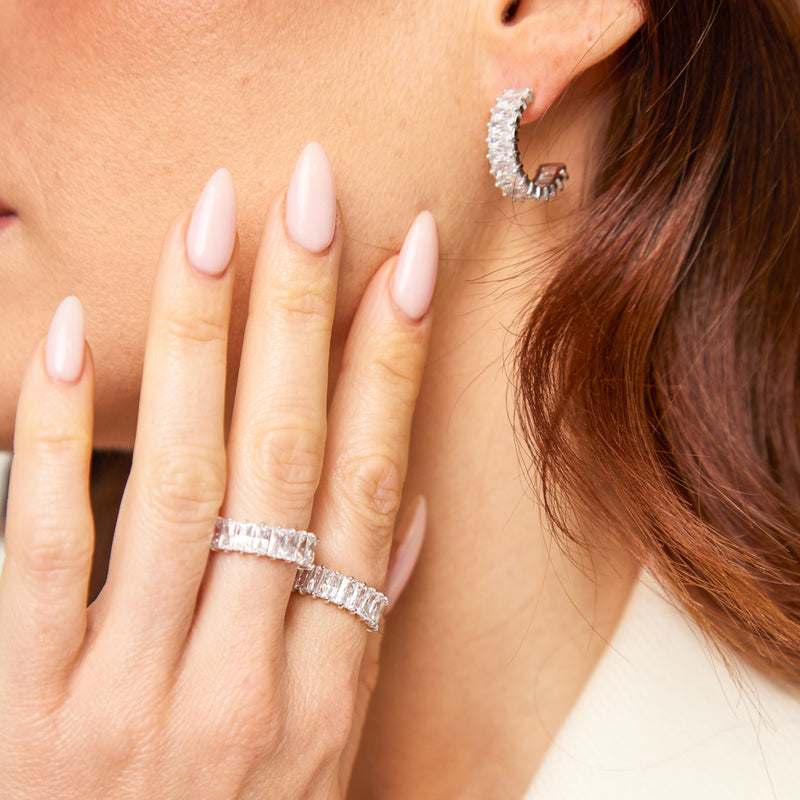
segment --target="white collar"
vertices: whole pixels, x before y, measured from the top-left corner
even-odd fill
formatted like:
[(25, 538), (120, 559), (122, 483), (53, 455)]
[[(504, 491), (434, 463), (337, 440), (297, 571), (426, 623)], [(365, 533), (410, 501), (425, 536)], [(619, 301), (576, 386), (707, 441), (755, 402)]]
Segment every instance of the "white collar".
[(781, 688), (761, 673), (736, 661), (744, 688), (738, 689), (721, 659), (689, 621), (668, 602), (649, 576), (644, 576), (634, 590), (612, 641), (548, 752), (523, 800), (695, 800), (748, 800), (800, 798), (800, 693)]

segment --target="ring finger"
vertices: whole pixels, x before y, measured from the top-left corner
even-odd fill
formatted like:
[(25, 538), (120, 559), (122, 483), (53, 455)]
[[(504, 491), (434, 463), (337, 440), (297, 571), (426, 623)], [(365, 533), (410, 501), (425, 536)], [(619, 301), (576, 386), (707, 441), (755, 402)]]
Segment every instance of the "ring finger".
[[(363, 299), (347, 341), (342, 367), (329, 415), (329, 428), (324, 472), (312, 515), (312, 527), (321, 532), (317, 563), (380, 590), (384, 585), (395, 523), (406, 471), (411, 423), (424, 366), (431, 325), (429, 310), (436, 278), (438, 258), (436, 225), (430, 212), (422, 212), (411, 227), (398, 259), (388, 262), (375, 276)], [(358, 665), (364, 646), (364, 625), (360, 620), (330, 605), (299, 596), (293, 606), (293, 615), (303, 622), (289, 627), (290, 646), (298, 638), (297, 653), (326, 651), (323, 660), (343, 658), (345, 667)], [(344, 581), (339, 588), (340, 595), (348, 591)], [(341, 674), (358, 674), (344, 667)]]

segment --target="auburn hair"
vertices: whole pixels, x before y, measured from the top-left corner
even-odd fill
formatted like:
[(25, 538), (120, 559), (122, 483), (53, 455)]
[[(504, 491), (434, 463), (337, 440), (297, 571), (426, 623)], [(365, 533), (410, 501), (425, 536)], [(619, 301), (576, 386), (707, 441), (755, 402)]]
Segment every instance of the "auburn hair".
[(647, 22), (625, 50), (615, 82), (617, 95), (597, 178), (580, 229), (558, 257), (558, 266), (533, 308), (517, 349), (520, 428), (537, 465), (546, 510), (560, 535), (584, 542), (573, 523), (575, 504), (594, 529), (619, 538), (715, 641), (726, 644), (766, 670), (800, 685), (800, 156), (800, 22), (796, 0), (641, 0)]

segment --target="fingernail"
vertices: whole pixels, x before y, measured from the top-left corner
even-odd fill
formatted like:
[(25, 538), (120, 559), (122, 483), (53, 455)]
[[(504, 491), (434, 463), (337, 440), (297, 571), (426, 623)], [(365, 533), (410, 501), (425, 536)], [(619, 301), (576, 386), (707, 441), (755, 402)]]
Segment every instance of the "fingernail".
[(329, 247), (334, 237), (336, 222), (336, 200), (333, 174), (326, 154), (322, 146), (316, 142), (311, 142), (306, 146), (297, 162), (287, 191), (285, 216), (287, 229), (294, 242), (312, 253), (321, 253)]
[(72, 295), (61, 301), (51, 321), (46, 342), (45, 357), (46, 370), (51, 380), (59, 383), (74, 384), (79, 380), (83, 372), (85, 352), (85, 326), (83, 309), (79, 300)]
[(428, 211), (424, 211), (417, 216), (408, 233), (402, 246), (391, 283), (391, 295), (396, 306), (412, 320), (417, 320), (423, 317), (429, 308), (434, 292), (438, 265), (438, 242), (436, 225), (433, 215)]
[(424, 497), (420, 495), (411, 521), (402, 539), (397, 546), (390, 563), (385, 594), (389, 601), (389, 606), (392, 607), (402, 593), (412, 573), (420, 552), (425, 533), (427, 520), (427, 505)]
[(194, 269), (203, 274), (213, 277), (217, 277), (223, 274), (230, 260), (235, 242), (236, 228), (236, 199), (232, 176), (227, 169), (222, 168), (216, 171), (208, 181), (193, 211), (186, 235), (186, 251), (188, 260)]

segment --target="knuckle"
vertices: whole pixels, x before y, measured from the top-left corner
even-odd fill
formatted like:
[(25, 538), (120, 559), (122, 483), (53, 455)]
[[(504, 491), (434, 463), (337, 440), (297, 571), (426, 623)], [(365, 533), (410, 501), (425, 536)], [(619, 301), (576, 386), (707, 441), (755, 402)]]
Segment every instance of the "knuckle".
[(286, 282), (282, 283), (274, 298), (277, 307), (283, 316), (293, 322), (298, 322), (306, 326), (316, 326), (327, 327), (333, 317), (334, 305), (332, 297), (325, 287), (312, 285), (297, 286), (297, 269), (287, 271)]
[(386, 453), (373, 453), (366, 455), (359, 453), (348, 453), (340, 458), (336, 467), (336, 475), (340, 490), (340, 497), (347, 503), (349, 510), (369, 534), (385, 534), (393, 529), (395, 517), (399, 509), (402, 493), (404, 472), (397, 460)]
[(247, 766), (278, 750), (285, 737), (285, 727), (282, 715), (275, 706), (264, 698), (263, 691), (256, 694), (244, 691), (240, 688), (236, 695), (218, 706), (215, 713), (206, 715), (206, 722), (197, 729), (200, 747), (207, 752), (215, 752), (222, 755), (227, 764), (239, 763)]
[(162, 322), (162, 335), (168, 349), (182, 351), (188, 346), (218, 342), (224, 342), (227, 337), (227, 325), (225, 319), (218, 319), (209, 313), (203, 314), (195, 307), (176, 307), (170, 309), (165, 315)]
[(352, 726), (352, 709), (350, 715), (333, 714), (326, 710), (320, 714), (320, 725), (314, 744), (318, 761), (322, 763), (328, 763), (338, 759), (347, 744), (350, 737)]
[(21, 552), (21, 560), (26, 573), (36, 576), (45, 576), (50, 580), (62, 576), (66, 578), (77, 575), (88, 575), (92, 560), (92, 550), (91, 537), (77, 528), (65, 527), (56, 514), (43, 518), (33, 520), (27, 533)]
[(282, 740), (281, 726), (267, 714), (246, 713), (232, 714), (227, 727), (229, 741), (235, 745), (235, 756), (247, 763), (254, 763), (274, 752), (279, 748)]
[(320, 702), (314, 706), (311, 729), (308, 733), (311, 740), (305, 746), (316, 754), (317, 762), (324, 763), (338, 760), (351, 737), (354, 720), (355, 701), (354, 678), (350, 679), (352, 670), (346, 669), (342, 680), (337, 681), (324, 692)]
[[(89, 702), (98, 724), (91, 727), (83, 727), (79, 740), (75, 743), (77, 748), (86, 749), (93, 753), (93, 760), (112, 773), (122, 774), (134, 763), (144, 761), (156, 751), (162, 731), (159, 709), (144, 701), (137, 709), (130, 706), (121, 706), (112, 702), (108, 692), (103, 691)], [(75, 706), (70, 717), (65, 721), (76, 727)]]
[(353, 700), (346, 695), (327, 692), (324, 703), (320, 703), (305, 711), (298, 723), (293, 736), (295, 748), (308, 754), (310, 763), (322, 765), (338, 761), (351, 736), (353, 721)]
[(253, 465), (249, 471), (250, 479), (258, 481), (256, 489), (261, 496), (280, 499), (300, 507), (305, 506), (314, 494), (320, 478), (324, 431), (315, 431), (292, 424), (286, 426), (276, 427), (272, 425), (260, 426), (248, 434), (246, 446), (246, 462)]
[(418, 349), (412, 342), (395, 340), (386, 342), (375, 352), (369, 366), (370, 380), (373, 384), (387, 387), (391, 392), (395, 403), (399, 401), (405, 403), (412, 402), (416, 396), (421, 376), (420, 360), (417, 356)]
[[(169, 739), (180, 742), (186, 751), (201, 756), (206, 764), (222, 766), (229, 775), (245, 775), (266, 755), (276, 752), (285, 736), (285, 698), (281, 691), (282, 675), (265, 668), (265, 662), (259, 646), (248, 641), (225, 649), (216, 661), (216, 669), (198, 672), (193, 670), (186, 673), (176, 689), (171, 690), (168, 706), (172, 709), (166, 727)], [(174, 709), (182, 709), (181, 713), (175, 714)]]
[(225, 483), (225, 472), (224, 459), (207, 453), (178, 453), (166, 452), (155, 457), (148, 463), (142, 490), (143, 503), (159, 518), (176, 523), (190, 523), (211, 518), (217, 514), (223, 498)]
[(29, 445), (29, 452), (38, 464), (45, 465), (52, 463), (53, 465), (62, 464), (66, 459), (83, 457), (91, 447), (92, 439), (89, 429), (73, 420), (65, 419), (51, 419), (44, 424), (40, 424), (30, 440)]
[(102, 728), (103, 732), (93, 743), (95, 751), (95, 758), (98, 763), (103, 763), (106, 767), (115, 772), (122, 772), (127, 764), (133, 761), (142, 747), (140, 734), (130, 725), (125, 723), (120, 714), (115, 717), (107, 718)]

